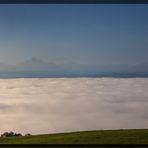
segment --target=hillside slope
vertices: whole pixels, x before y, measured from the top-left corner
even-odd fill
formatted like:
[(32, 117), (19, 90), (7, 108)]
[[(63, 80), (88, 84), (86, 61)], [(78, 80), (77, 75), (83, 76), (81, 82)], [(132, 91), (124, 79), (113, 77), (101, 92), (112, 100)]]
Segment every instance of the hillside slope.
[(70, 133), (53, 134), (41, 135), (37, 135), (25, 137), (18, 137), (4, 138), (0, 138), (0, 144), (148, 144), (148, 129), (135, 129), (133, 130), (111, 130), (93, 131), (76, 132)]

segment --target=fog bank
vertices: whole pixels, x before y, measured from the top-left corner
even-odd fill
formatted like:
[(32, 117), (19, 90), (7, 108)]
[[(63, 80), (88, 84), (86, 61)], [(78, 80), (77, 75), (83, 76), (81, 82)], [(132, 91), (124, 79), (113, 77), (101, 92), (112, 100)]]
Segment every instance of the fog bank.
[(56, 78), (34, 79), (26, 79), (0, 79), (0, 118), (1, 124), (0, 129), (0, 133), (7, 131), (11, 131), (25, 133), (39, 134), (61, 132), (67, 132), (85, 130), (115, 129), (130, 128), (147, 128), (148, 126), (148, 80), (147, 78), (86, 78)]

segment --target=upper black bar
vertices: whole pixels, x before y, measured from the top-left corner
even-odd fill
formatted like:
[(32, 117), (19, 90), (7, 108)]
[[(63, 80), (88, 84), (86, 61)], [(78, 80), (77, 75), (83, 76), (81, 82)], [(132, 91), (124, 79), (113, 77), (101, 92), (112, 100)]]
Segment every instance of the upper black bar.
[(148, 0), (0, 0), (0, 4), (148, 4)]

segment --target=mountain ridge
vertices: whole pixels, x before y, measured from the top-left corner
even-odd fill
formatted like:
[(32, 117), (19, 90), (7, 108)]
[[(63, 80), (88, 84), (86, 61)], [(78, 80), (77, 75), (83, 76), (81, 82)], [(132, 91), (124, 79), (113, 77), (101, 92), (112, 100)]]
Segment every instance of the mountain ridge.
[(36, 77), (40, 76), (51, 77), (49, 76), (56, 77), (62, 77), (67, 76), (65, 77), (72, 76), (94, 76), (92, 77), (101, 76), (148, 76), (148, 73), (147, 64), (143, 63), (141, 63), (134, 65), (129, 65), (125, 64), (121, 66), (120, 64), (108, 64), (102, 65), (104, 64), (92, 65), (94, 64), (86, 65), (73, 62), (66, 62), (65, 64), (59, 63), (59, 64), (52, 62), (48, 62), (38, 58), (34, 57), (33, 57), (19, 63), (15, 65), (2, 63), (1, 61), (0, 66), (0, 73), (4, 75), (5, 77), (5, 74), (9, 74), (10, 77), (12, 74), (16, 74), (22, 76), (29, 75), (33, 77), (36, 76)]

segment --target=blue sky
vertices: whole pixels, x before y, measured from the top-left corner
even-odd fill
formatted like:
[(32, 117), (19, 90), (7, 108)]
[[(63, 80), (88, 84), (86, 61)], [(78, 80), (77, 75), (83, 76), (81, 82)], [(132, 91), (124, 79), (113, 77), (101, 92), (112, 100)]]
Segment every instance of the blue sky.
[(32, 57), (36, 57), (47, 61), (60, 63), (68, 61), (89, 65), (108, 64), (135, 64), (144, 63), (148, 64), (148, 19), (148, 4), (121, 4), (123, 5), (115, 4), (47, 4), (49, 5), (39, 4), (1, 4), (0, 7), (0, 62), (15, 64)]

